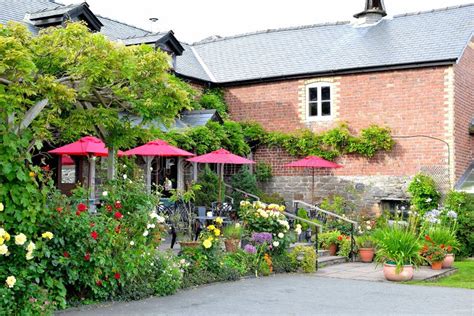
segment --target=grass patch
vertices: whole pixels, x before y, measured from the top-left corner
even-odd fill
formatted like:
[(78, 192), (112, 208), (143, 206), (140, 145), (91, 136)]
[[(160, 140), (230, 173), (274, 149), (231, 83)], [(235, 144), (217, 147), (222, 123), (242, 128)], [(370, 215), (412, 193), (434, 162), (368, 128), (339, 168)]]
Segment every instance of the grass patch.
[(474, 260), (467, 260), (465, 261), (455, 262), (454, 265), (458, 270), (457, 272), (450, 276), (442, 278), (437, 280), (431, 281), (412, 281), (406, 283), (410, 284), (421, 285), (427, 286), (431, 286), (450, 287), (459, 288), (474, 289)]

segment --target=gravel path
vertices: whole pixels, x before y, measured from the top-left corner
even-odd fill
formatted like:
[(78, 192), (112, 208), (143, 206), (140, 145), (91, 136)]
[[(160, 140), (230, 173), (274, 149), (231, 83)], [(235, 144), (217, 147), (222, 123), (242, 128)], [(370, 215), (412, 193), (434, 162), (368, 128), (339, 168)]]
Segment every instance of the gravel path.
[(423, 315), (474, 315), (474, 290), (418, 286), (365, 281), (334, 279), (311, 275), (290, 274), (209, 285), (182, 291), (172, 296), (151, 298), (139, 301), (124, 303), (109, 303), (62, 312), (58, 315), (215, 315), (358, 315)]

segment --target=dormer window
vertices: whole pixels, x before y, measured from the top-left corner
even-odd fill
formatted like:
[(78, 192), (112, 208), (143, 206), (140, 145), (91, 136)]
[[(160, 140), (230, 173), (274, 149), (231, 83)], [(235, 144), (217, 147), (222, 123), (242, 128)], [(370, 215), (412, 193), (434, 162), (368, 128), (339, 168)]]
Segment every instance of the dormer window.
[(315, 83), (307, 86), (306, 90), (307, 106), (307, 119), (311, 121), (312, 120), (327, 120), (332, 118), (332, 97), (331, 84), (327, 83)]

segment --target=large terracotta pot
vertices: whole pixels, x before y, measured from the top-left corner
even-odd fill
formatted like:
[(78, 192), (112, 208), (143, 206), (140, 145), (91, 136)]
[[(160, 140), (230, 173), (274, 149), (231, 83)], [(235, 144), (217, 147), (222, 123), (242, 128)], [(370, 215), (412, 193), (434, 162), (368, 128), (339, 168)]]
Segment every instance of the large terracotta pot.
[(403, 266), (402, 270), (400, 270), (398, 274), (396, 271), (396, 265), (392, 264), (385, 263), (383, 269), (384, 275), (387, 280), (392, 281), (400, 282), (401, 281), (407, 281), (413, 279), (414, 269), (412, 265), (407, 265)]
[(335, 256), (337, 252), (337, 244), (333, 244), (335, 243), (331, 244), (330, 244), (328, 248), (330, 255), (331, 256)]
[(226, 252), (236, 252), (239, 247), (240, 240), (236, 239), (225, 239), (224, 243), (225, 243)]
[(434, 270), (441, 270), (442, 268), (442, 263), (444, 262), (440, 261), (438, 262), (432, 262), (431, 264), (431, 268)]
[(452, 266), (455, 260), (455, 258), (454, 254), (447, 254), (445, 258), (442, 263), (442, 268), (444, 269), (448, 268), (452, 268)]
[(372, 262), (374, 257), (375, 249), (373, 248), (359, 248), (359, 254), (361, 262), (368, 263)]

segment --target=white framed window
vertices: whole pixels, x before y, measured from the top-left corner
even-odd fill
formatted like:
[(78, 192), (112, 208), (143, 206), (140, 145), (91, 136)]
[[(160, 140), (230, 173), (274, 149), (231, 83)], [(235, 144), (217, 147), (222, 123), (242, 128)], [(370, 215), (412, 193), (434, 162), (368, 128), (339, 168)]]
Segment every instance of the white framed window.
[(333, 91), (330, 83), (321, 82), (312, 84), (306, 86), (306, 93), (307, 119), (311, 121), (326, 120), (332, 119), (333, 115), (333, 106), (332, 97)]

